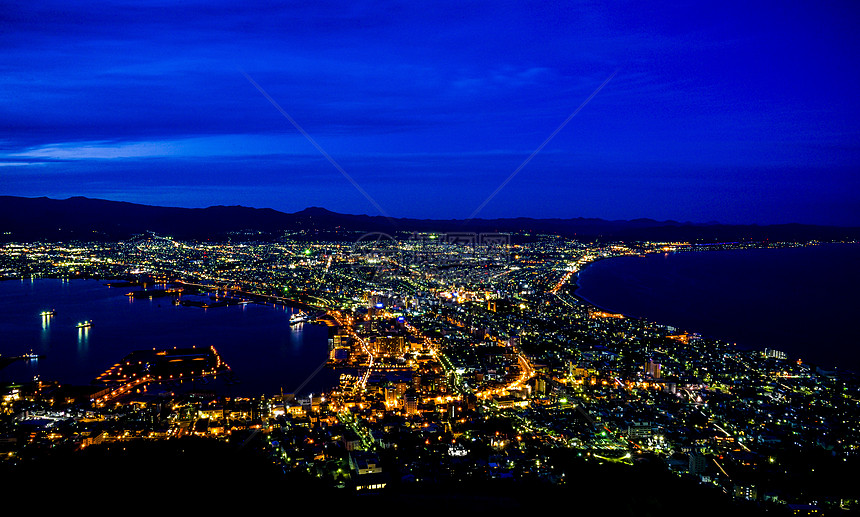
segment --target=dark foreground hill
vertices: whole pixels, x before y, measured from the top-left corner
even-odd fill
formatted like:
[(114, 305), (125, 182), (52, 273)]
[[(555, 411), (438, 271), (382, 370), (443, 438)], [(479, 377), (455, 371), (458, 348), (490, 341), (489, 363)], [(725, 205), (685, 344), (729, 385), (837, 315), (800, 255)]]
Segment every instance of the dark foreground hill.
[(341, 490), (313, 474), (283, 473), (253, 442), (244, 448), (245, 435), (229, 442), (190, 438), (155, 441), (130, 441), (89, 447), (81, 451), (62, 450), (44, 451), (13, 466), (6, 462), (0, 465), (0, 478), (10, 500), (29, 501), (31, 505), (50, 502), (65, 507), (76, 505), (110, 509), (123, 514), (173, 515), (181, 513), (231, 515), (295, 513), (301, 514), (402, 516), (407, 515), (614, 515), (674, 517), (722, 515), (763, 515), (762, 507), (735, 501), (712, 486), (700, 485), (651, 466), (598, 465), (581, 461), (560, 463), (569, 481), (562, 485), (516, 479), (476, 481), (465, 479), (455, 483), (402, 483), (394, 465), (387, 465), (387, 488), (373, 495), (358, 495), (348, 486)]
[(614, 221), (592, 218), (550, 219), (517, 218), (457, 220), (436, 220), (341, 214), (314, 207), (294, 213), (239, 206), (214, 206), (206, 208), (185, 208), (153, 206), (80, 197), (74, 197), (64, 200), (0, 196), (0, 237), (5, 241), (55, 240), (106, 240), (123, 239), (147, 231), (183, 239), (217, 239), (244, 234), (276, 236), (285, 231), (297, 231), (320, 238), (343, 236), (344, 232), (472, 232), (476, 233), (499, 232), (523, 234), (554, 234), (586, 240), (598, 239), (715, 242), (750, 240), (795, 241), (820, 240), (850, 240), (860, 238), (860, 228), (792, 224), (772, 225), (727, 225), (715, 223), (697, 223), (643, 219)]

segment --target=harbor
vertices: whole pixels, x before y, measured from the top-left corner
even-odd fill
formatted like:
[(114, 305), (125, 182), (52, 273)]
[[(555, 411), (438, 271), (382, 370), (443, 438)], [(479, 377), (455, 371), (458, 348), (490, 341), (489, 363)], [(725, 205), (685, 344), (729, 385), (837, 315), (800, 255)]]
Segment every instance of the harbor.
[[(5, 336), (0, 345), (0, 358), (12, 358), (31, 351), (44, 358), (37, 361), (15, 360), (0, 371), (0, 383), (32, 382), (34, 377), (76, 385), (87, 385), (107, 368), (132, 351), (176, 346), (182, 348), (214, 346), (223, 360), (232, 366), (234, 383), (225, 387), (232, 395), (279, 393), (282, 388), (290, 392), (312, 373), (328, 356), (329, 328), (309, 321), (291, 325), (290, 320), (297, 311), (289, 307), (235, 297), (225, 306), (207, 309), (170, 303), (170, 298), (152, 299), (126, 296), (130, 289), (108, 288), (103, 281), (39, 279), (19, 282), (0, 282), (0, 331)], [(308, 390), (319, 391), (337, 381), (329, 371), (322, 371), (307, 386)], [(41, 312), (52, 309), (54, 316), (42, 317)], [(189, 288), (180, 298), (192, 300)], [(89, 321), (91, 326), (78, 328), (77, 324)]]
[(206, 378), (230, 372), (230, 366), (224, 363), (215, 348), (211, 346), (207, 348), (183, 348), (140, 350), (131, 352), (121, 361), (113, 365), (95, 379), (92, 383), (104, 385), (104, 389), (94, 393), (92, 399), (98, 407), (118, 400), (124, 395), (146, 391), (148, 385)]

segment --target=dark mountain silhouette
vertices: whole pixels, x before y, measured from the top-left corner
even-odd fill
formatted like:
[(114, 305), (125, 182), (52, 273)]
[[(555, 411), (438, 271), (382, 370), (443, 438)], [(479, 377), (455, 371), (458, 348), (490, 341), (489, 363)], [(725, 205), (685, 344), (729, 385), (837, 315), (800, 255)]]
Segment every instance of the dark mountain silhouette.
[(123, 202), (75, 197), (63, 200), (0, 196), (0, 236), (6, 241), (58, 240), (103, 240), (122, 239), (148, 231), (183, 239), (219, 239), (249, 235), (264, 239), (290, 231), (317, 238), (344, 238), (345, 232), (473, 232), (477, 233), (506, 232), (521, 234), (553, 234), (590, 240), (597, 239), (714, 242), (749, 240), (842, 240), (860, 238), (860, 228), (792, 224), (770, 225), (731, 225), (638, 219), (626, 221), (591, 218), (553, 219), (516, 218), (457, 220), (436, 220), (341, 214), (319, 207), (311, 207), (295, 213), (239, 206), (214, 206), (206, 208), (184, 208), (152, 206)]

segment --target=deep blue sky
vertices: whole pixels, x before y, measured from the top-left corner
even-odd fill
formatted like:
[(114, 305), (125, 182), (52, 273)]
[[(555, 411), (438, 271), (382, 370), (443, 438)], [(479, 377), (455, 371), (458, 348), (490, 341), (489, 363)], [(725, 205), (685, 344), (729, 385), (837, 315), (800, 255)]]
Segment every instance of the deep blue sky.
[(391, 216), (465, 219), (614, 71), (618, 73), (480, 213), (480, 217), (556, 217), (651, 218), (736, 223), (794, 222), (860, 225), (860, 111), (857, 20), (860, 9), (852, 2), (682, 2), (643, 7), (643, 2), (406, 2), (301, 2), (276, 4), (229, 2), (58, 2), (2, 2), (0, 23), (0, 194), (65, 198), (74, 195), (175, 206), (235, 204), (295, 211), (314, 205), (342, 212), (378, 214), (378, 210), (315, 149), (242, 74), (244, 70), (282, 106)]

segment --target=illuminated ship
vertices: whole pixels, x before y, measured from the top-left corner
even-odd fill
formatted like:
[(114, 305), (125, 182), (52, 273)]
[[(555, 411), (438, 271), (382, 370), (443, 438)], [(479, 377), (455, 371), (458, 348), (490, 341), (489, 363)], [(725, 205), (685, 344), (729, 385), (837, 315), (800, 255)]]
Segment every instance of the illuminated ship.
[(292, 315), (289, 321), (290, 325), (294, 325), (300, 323), (306, 322), (309, 320), (309, 316), (303, 312), (299, 312)]
[(86, 321), (79, 323), (75, 326), (78, 328), (87, 328), (92, 326), (92, 321), (90, 320), (86, 320)]
[(55, 311), (53, 308), (52, 310), (42, 311), (40, 314), (40, 316), (45, 317), (53, 316), (55, 315)]

